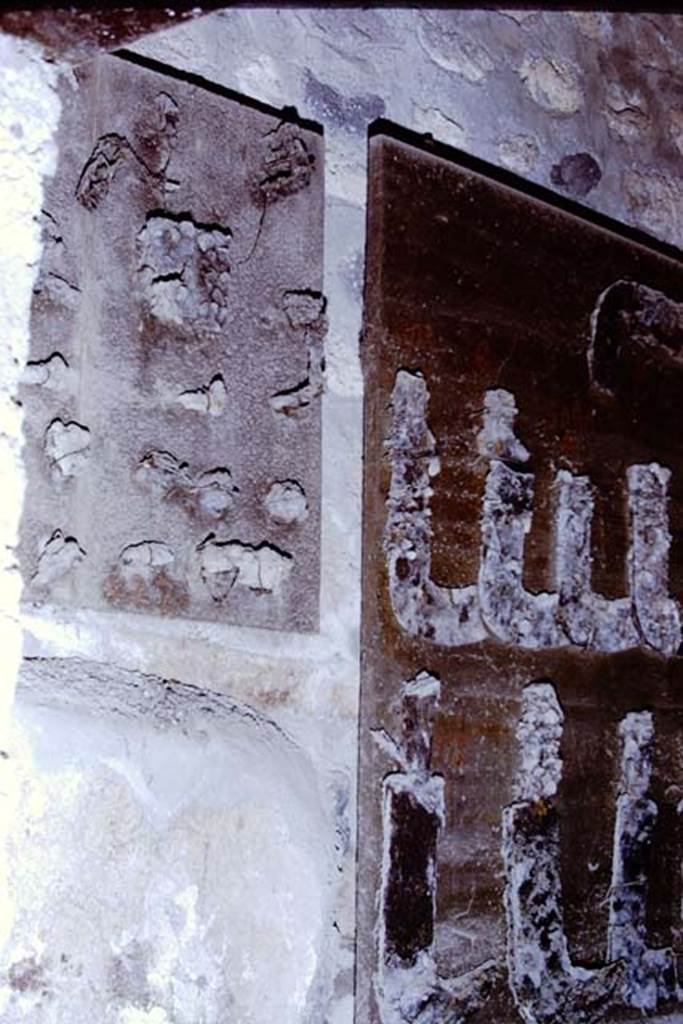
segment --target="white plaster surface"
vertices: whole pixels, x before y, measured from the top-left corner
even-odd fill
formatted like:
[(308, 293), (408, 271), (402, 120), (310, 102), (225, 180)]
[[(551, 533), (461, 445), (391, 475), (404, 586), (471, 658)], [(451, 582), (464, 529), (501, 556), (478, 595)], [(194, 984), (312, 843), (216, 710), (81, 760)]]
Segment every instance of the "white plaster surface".
[(116, 1024), (148, 1019), (190, 1024), (228, 1019), (250, 1024), (315, 1020), (309, 1004), (324, 963), (334, 864), (327, 837), (333, 812), (319, 789), (307, 757), (273, 725), (249, 710), (152, 678), (80, 662), (26, 662), (10, 753), (22, 797), (8, 841), (9, 887), (18, 905), (0, 992), (0, 1017), (5, 1022), (38, 1021), (53, 1024), (87, 1019)]
[(56, 69), (41, 62), (39, 49), (0, 34), (0, 231), (3, 241), (0, 251), (0, 463), (2, 498), (0, 505), (0, 637), (3, 653), (2, 686), (0, 690), (0, 728), (5, 728), (7, 707), (11, 704), (16, 669), (20, 655), (20, 635), (17, 629), (17, 611), (21, 585), (12, 549), (21, 512), (23, 477), (21, 465), (21, 409), (13, 398), (26, 357), (31, 296), (40, 258), (40, 229), (36, 219), (40, 210), (43, 178), (53, 173), (56, 165), (56, 148), (52, 139), (59, 119), (59, 102), (55, 91)]
[[(31, 297), (40, 257), (40, 230), (36, 218), (40, 211), (43, 178), (53, 173), (56, 163), (56, 148), (52, 140), (59, 118), (59, 103), (55, 90), (55, 69), (41, 62), (38, 49), (0, 34), (0, 264), (0, 475), (2, 499), (0, 503), (0, 649), (2, 653), (0, 672), (0, 749), (6, 750), (11, 726), (11, 712), (16, 676), (21, 656), (21, 629), (18, 616), (21, 585), (14, 549), (21, 511), (24, 482), (21, 460), (22, 411), (14, 399), (17, 382), (26, 358)], [(7, 888), (8, 861), (5, 834), (19, 807), (20, 792), (13, 766), (4, 756), (0, 756), (0, 949), (7, 940), (16, 906)]]

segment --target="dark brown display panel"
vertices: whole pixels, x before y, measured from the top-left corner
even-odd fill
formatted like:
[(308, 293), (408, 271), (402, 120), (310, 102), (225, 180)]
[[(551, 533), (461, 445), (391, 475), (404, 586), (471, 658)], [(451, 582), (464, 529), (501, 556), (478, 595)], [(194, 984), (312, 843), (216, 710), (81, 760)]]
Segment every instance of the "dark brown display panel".
[(682, 682), (680, 650), (683, 588), (683, 358), (683, 272), (677, 260), (448, 159), (383, 135), (370, 145), (369, 226), (363, 354), (366, 381), (357, 1020), (361, 1024), (458, 1021), (597, 1022), (654, 1019), (679, 1007), (675, 962), (683, 949), (681, 913)]

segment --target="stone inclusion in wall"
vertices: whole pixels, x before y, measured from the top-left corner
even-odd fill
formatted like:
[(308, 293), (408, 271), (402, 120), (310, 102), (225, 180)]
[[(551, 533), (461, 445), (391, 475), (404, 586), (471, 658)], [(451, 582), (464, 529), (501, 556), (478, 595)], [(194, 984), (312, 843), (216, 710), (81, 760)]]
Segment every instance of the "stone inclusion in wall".
[(384, 136), (371, 140), (364, 358), (366, 392), (364, 594), (361, 746), (357, 1021), (367, 1024), (440, 1024), (444, 1021), (557, 1024), (679, 1019), (683, 1005), (677, 965), (683, 952), (680, 803), (683, 561), (683, 461), (679, 400), (683, 390), (683, 277), (680, 264), (436, 155)]
[(322, 294), (322, 149), (320, 136), (311, 129), (113, 56), (76, 68), (76, 84), (65, 84), (59, 167), (46, 190), (43, 226), (45, 248), (33, 302), (31, 354), (23, 379), (29, 488), (20, 545), (26, 596), (31, 602), (128, 610), (305, 631), (317, 627), (319, 566), (320, 430), (325, 304)]

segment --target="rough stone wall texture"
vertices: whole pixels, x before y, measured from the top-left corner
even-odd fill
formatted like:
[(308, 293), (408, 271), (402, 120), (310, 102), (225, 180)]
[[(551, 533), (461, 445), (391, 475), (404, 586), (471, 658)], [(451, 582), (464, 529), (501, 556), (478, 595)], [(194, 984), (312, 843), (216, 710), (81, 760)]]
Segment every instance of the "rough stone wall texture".
[[(276, 858), (258, 860), (262, 887), (277, 892), (288, 909), (300, 891), (300, 865), (312, 857), (312, 904), (293, 913), (291, 931), (281, 940), (300, 951), (298, 932), (325, 918), (308, 952), (321, 969), (299, 966), (278, 1008), (280, 1020), (349, 1024), (353, 1015), (354, 821), (360, 602), (361, 376), (358, 356), (365, 238), (366, 126), (381, 116), (484, 158), (679, 245), (683, 226), (683, 187), (680, 176), (683, 112), (676, 72), (683, 22), (678, 16), (488, 11), (229, 9), (143, 39), (134, 51), (280, 108), (286, 105), (321, 123), (325, 133), (325, 281), (329, 320), (324, 394), (320, 629), (306, 636), (211, 623), (46, 607), (25, 615), (26, 654), (47, 659), (81, 659), (157, 677), (148, 684), (159, 690), (169, 678), (251, 708), (288, 737), (275, 741), (253, 791), (265, 807), (251, 818), (246, 840), (231, 847), (249, 864), (263, 841), (272, 852), (272, 836), (257, 831), (283, 820), (271, 806), (270, 779), (288, 757), (312, 777), (288, 806), (287, 827), (304, 819), (320, 827), (324, 846), (298, 847), (299, 862), (282, 887)], [(168, 763), (168, 741), (157, 722), (112, 722), (91, 688), (80, 688), (83, 667), (67, 662), (57, 671), (32, 671), (18, 709), (18, 727), (10, 751), (8, 795), (29, 797), (18, 823), (12, 901), (28, 906), (34, 880), (21, 852), (30, 848), (22, 828), (38, 831), (37, 852), (51, 851), (49, 876), (60, 885), (79, 885), (82, 919), (101, 917), (129, 935), (130, 946), (106, 950), (112, 972), (106, 982), (89, 949), (90, 931), (65, 918), (78, 959), (62, 961), (57, 946), (48, 954), (45, 927), (23, 917), (5, 953), (2, 996), (17, 1020), (81, 1021), (85, 1007), (58, 995), (75, 991), (68, 971), (91, 973), (78, 992), (105, 982), (126, 993), (110, 1012), (116, 1024), (164, 1024), (187, 1012), (205, 970), (195, 938), (207, 920), (180, 868), (170, 870), (158, 845), (174, 806), (172, 784), (158, 801), (155, 786), (139, 777)], [(52, 65), (41, 64), (32, 49), (3, 38), (2, 160), (4, 236), (13, 242), (3, 246), (3, 395), (11, 395), (26, 354), (31, 292), (39, 264), (41, 181), (54, 170), (53, 136), (59, 115)], [(153, 963), (130, 904), (112, 907), (134, 868), (117, 860), (105, 883), (91, 865), (81, 881), (81, 826), (89, 821), (91, 814), (110, 816), (98, 831), (93, 855), (101, 860), (129, 821), (138, 829), (140, 855), (160, 886), (165, 872), (169, 881), (153, 911), (163, 941), (155, 946)], [(242, 962), (230, 983), (247, 1021), (267, 1020), (252, 994), (283, 983), (292, 961), (261, 956)], [(19, 411), (5, 398), (2, 428), (9, 452), (3, 465), (3, 517), (3, 543), (14, 543), (22, 485), (18, 465)], [(17, 653), (16, 615), (19, 583), (12, 556), (2, 578), (12, 647), (4, 646), (3, 704), (11, 699)], [(175, 834), (181, 846), (196, 827), (210, 850), (207, 871), (217, 878), (216, 830), (197, 822), (203, 805), (198, 797)], [(185, 746), (188, 773), (208, 778), (224, 769), (211, 741)], [(252, 727), (239, 717), (225, 728), (255, 748)], [(222, 813), (233, 822), (235, 791), (231, 785), (219, 801)], [(66, 749), (84, 744), (77, 767), (64, 761)], [(64, 708), (55, 694), (77, 693), (79, 706)], [(229, 910), (240, 928), (247, 898)], [(112, 684), (109, 672), (98, 670), (104, 688)], [(55, 814), (51, 801), (64, 801), (64, 814)], [(217, 1019), (205, 1002), (205, 1024)], [(97, 799), (105, 780), (110, 797)], [(126, 675), (127, 694), (138, 685)], [(327, 874), (330, 850), (336, 870)]]
[(403, 10), (352, 10), (224, 10), (183, 28), (166, 31), (136, 43), (136, 50), (199, 73), (279, 106), (285, 101), (323, 123), (332, 152), (329, 174), (334, 190), (351, 199), (350, 186), (365, 174), (365, 125), (380, 116), (484, 158), (679, 245), (683, 231), (683, 183), (680, 170), (683, 148), (680, 76), (683, 18), (679, 15), (578, 12)]

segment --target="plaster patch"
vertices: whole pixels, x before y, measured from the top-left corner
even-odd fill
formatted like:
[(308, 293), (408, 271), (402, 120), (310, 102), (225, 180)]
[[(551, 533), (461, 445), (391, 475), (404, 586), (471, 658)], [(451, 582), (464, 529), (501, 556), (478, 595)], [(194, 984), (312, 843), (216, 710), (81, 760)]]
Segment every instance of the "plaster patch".
[(142, 541), (135, 544), (130, 545), (121, 552), (120, 559), (121, 563), (125, 568), (137, 570), (153, 568), (172, 563), (175, 557), (174, 553), (165, 543), (157, 541)]
[(559, 598), (556, 593), (531, 593), (523, 587), (524, 544), (531, 527), (534, 487), (534, 475), (513, 470), (503, 462), (493, 459), (486, 481), (481, 524), (482, 550), (479, 577), (479, 591), (482, 617), (490, 631), (503, 642), (533, 648), (562, 646), (566, 642), (558, 625)]
[(81, 298), (81, 292), (76, 281), (76, 268), (71, 260), (62, 225), (48, 210), (42, 209), (40, 214), (41, 236), (44, 248), (38, 277), (33, 290), (34, 295), (72, 313), (78, 308)]
[(89, 210), (95, 210), (107, 195), (121, 167), (131, 150), (130, 144), (126, 138), (116, 133), (108, 133), (98, 139), (89, 157), (84, 166), (76, 188), (76, 199)]
[(136, 470), (136, 478), (142, 483), (148, 486), (161, 496), (166, 494), (180, 485), (191, 487), (191, 477), (187, 463), (181, 460), (171, 452), (156, 449), (148, 452), (143, 456)]
[(589, 649), (613, 652), (639, 646), (640, 640), (633, 614), (633, 597), (608, 599), (592, 589), (592, 552), (591, 545), (594, 505), (593, 488), (588, 478), (574, 475), (563, 469), (556, 476), (556, 528), (555, 567), (559, 597), (558, 620), (562, 629), (572, 643)]
[(73, 421), (67, 422), (60, 419), (54, 419), (45, 433), (44, 450), (51, 468), (55, 471), (57, 478), (64, 479), (75, 476), (82, 471), (89, 457), (91, 438), (89, 428)]
[(669, 133), (678, 151), (683, 155), (683, 109), (673, 109), (670, 113)]
[(161, 90), (156, 96), (151, 113), (151, 126), (136, 133), (133, 142), (126, 136), (116, 132), (105, 133), (98, 138), (81, 172), (75, 191), (75, 198), (87, 209), (95, 212), (109, 193), (115, 180), (121, 173), (126, 164), (130, 165), (144, 177), (150, 178), (164, 192), (173, 191), (177, 183), (165, 176), (172, 152), (177, 142), (179, 110), (176, 100), (167, 92)]
[(299, 383), (290, 388), (275, 393), (269, 398), (270, 406), (274, 413), (286, 416), (299, 416), (317, 399), (323, 394), (323, 381), (324, 359), (321, 351), (318, 347), (312, 345), (309, 350), (307, 376)]
[(286, 291), (284, 295), (282, 304), (290, 326), (295, 330), (309, 328), (321, 327), (326, 307), (326, 302), (322, 293), (308, 289)]
[(325, 361), (323, 347), (323, 340), (326, 328), (326, 300), (321, 292), (308, 289), (287, 290), (282, 297), (282, 307), (295, 339), (306, 347), (307, 355), (307, 375), (298, 384), (277, 392), (271, 396), (269, 402), (273, 412), (289, 417), (298, 417), (323, 393)]
[(28, 361), (21, 377), (21, 383), (27, 386), (38, 386), (57, 391), (68, 391), (72, 386), (72, 372), (66, 359), (61, 353), (55, 352), (44, 360)]
[(596, 159), (590, 154), (586, 152), (578, 152), (563, 156), (561, 160), (551, 168), (550, 179), (552, 183), (562, 190), (578, 198), (583, 198), (598, 185), (602, 177), (602, 170)]
[(195, 486), (199, 508), (210, 518), (218, 519), (223, 517), (234, 508), (234, 494), (238, 493), (238, 489), (233, 485), (230, 471), (224, 468), (218, 468), (201, 473), (197, 478)]
[(265, 542), (255, 546), (236, 541), (218, 541), (211, 536), (200, 545), (198, 550), (200, 573), (214, 600), (223, 600), (234, 586), (244, 587), (259, 593), (278, 593), (292, 570), (293, 560), (291, 555)]
[(189, 465), (170, 452), (152, 449), (143, 456), (135, 473), (136, 479), (161, 499), (178, 504), (189, 512), (200, 513), (209, 520), (224, 519), (234, 511), (235, 497), (240, 490), (235, 486), (229, 469), (221, 467), (193, 473)]
[(513, 394), (503, 389), (495, 389), (485, 391), (483, 409), (483, 425), (477, 436), (477, 448), (480, 454), (489, 459), (499, 459), (516, 463), (525, 463), (530, 459), (530, 453), (516, 435), (514, 426), (518, 413), (516, 402)]
[(522, 708), (516, 731), (516, 736), (521, 754), (521, 763), (515, 783), (515, 799), (535, 801), (549, 799), (556, 795), (562, 773), (560, 746), (563, 730), (564, 716), (552, 684), (544, 681), (527, 685), (523, 693)]
[(38, 559), (37, 568), (33, 576), (34, 583), (40, 587), (49, 587), (57, 580), (68, 573), (84, 559), (86, 552), (80, 547), (76, 538), (72, 536), (66, 536), (61, 530), (57, 528), (43, 546)]
[(378, 95), (357, 94), (353, 95), (345, 95), (333, 86), (318, 79), (307, 66), (305, 73), (305, 84), (304, 89), (306, 100), (317, 116), (332, 123), (343, 130), (360, 133), (364, 131), (367, 124), (384, 115), (386, 109), (384, 100)]
[(211, 379), (210, 383), (193, 390), (185, 390), (178, 395), (177, 402), (186, 409), (202, 413), (207, 413), (212, 416), (219, 416), (224, 412), (227, 396), (227, 391), (223, 376), (218, 374)]
[(118, 1024), (168, 1024), (168, 1017), (165, 1010), (161, 1007), (156, 1006), (149, 1009), (141, 1009), (138, 1007), (126, 1007), (121, 1009)]
[(270, 487), (264, 501), (264, 507), (268, 516), (273, 522), (288, 525), (305, 521), (309, 512), (308, 504), (304, 490), (298, 482), (290, 480), (274, 482)]
[(70, 282), (58, 273), (50, 271), (40, 278), (34, 289), (34, 294), (43, 295), (51, 302), (73, 312), (77, 310), (80, 304), (82, 296), (79, 287)]
[(597, 42), (602, 42), (608, 40), (612, 32), (612, 24), (609, 15), (606, 13), (590, 11), (580, 11), (578, 12), (571, 12), (571, 17), (576, 23), (581, 34), (587, 38)]

